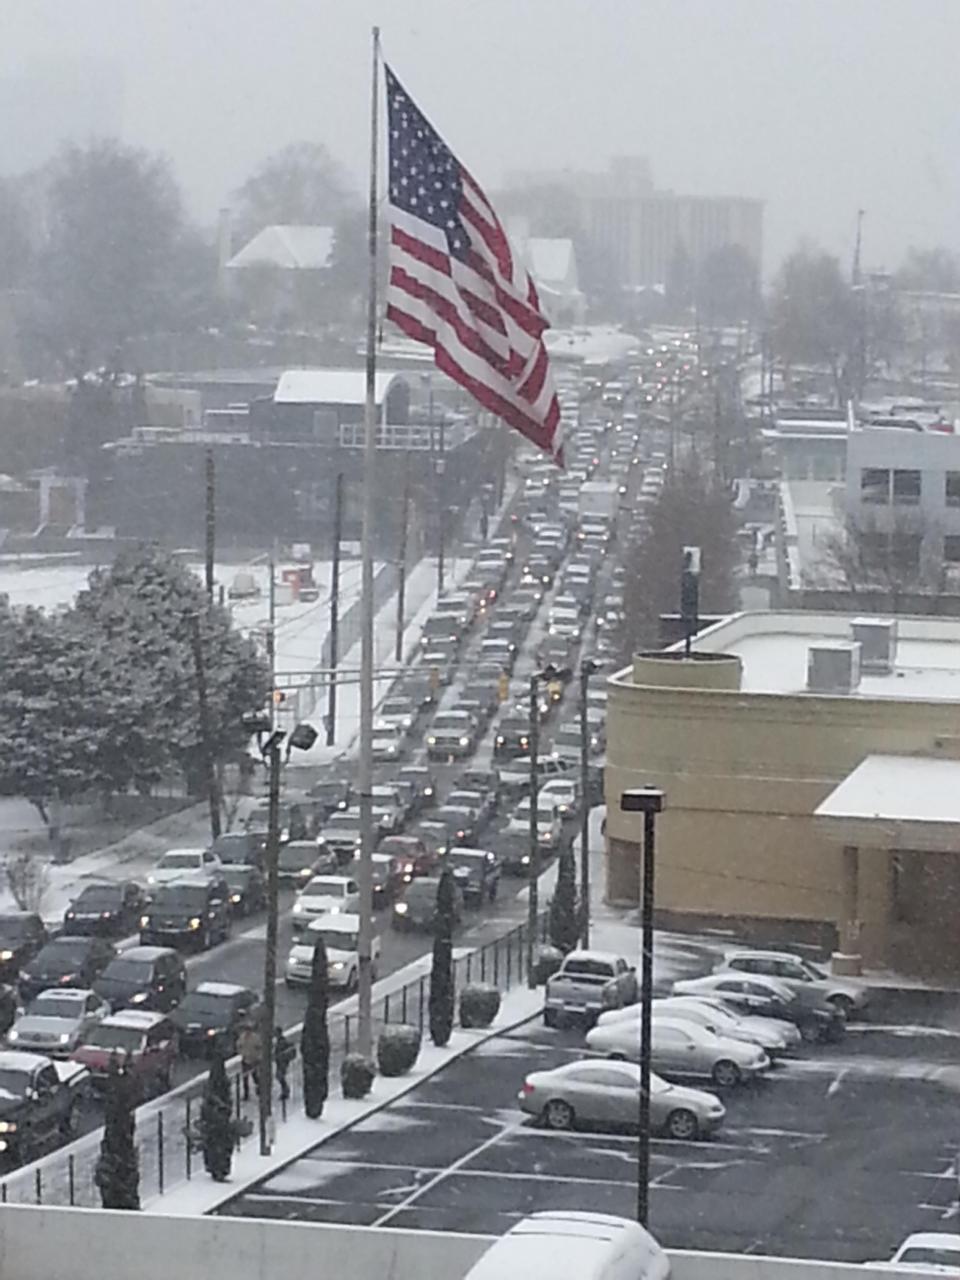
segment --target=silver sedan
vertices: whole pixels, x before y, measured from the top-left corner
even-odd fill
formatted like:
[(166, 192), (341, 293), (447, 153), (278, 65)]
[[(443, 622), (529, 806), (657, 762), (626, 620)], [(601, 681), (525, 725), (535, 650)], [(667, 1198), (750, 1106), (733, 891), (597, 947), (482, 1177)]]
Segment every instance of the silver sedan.
[[(519, 1104), (522, 1110), (553, 1129), (567, 1130), (579, 1125), (590, 1125), (637, 1128), (640, 1084), (640, 1069), (634, 1063), (591, 1059), (563, 1065), (552, 1070), (535, 1072), (527, 1076), (519, 1095)], [(651, 1073), (650, 1097), (651, 1129), (678, 1140), (690, 1141), (709, 1134), (721, 1124), (725, 1114), (724, 1105), (711, 1093), (670, 1084)]]

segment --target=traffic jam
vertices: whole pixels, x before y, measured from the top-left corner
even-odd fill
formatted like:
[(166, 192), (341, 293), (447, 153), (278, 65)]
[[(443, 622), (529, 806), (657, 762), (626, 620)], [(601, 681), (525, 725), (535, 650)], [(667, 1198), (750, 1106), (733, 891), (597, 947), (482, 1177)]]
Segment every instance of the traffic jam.
[[(374, 975), (383, 976), (429, 950), (439, 871), (453, 866), (460, 930), (495, 912), (505, 915), (531, 872), (530, 756), (536, 752), (539, 779), (535, 830), (541, 868), (573, 839), (582, 805), (602, 802), (605, 694), (602, 677), (619, 655), (627, 540), (638, 535), (643, 506), (663, 485), (668, 443), (663, 423), (648, 412), (682, 355), (673, 351), (659, 366), (647, 359), (630, 387), (589, 376), (562, 389), (567, 468), (563, 473), (531, 452), (516, 458), (515, 490), (502, 521), (423, 624), (418, 654), (392, 682), (375, 711)], [(112, 1058), (122, 1053), (145, 1101), (201, 1073), (214, 1048), (232, 1053), (259, 1011), (264, 901), (267, 800), (253, 795), (235, 828), (206, 845), (168, 849), (143, 879), (103, 878), (87, 884), (56, 922), (23, 912), (0, 915), (0, 1161), (13, 1168), (103, 1122), (100, 1098)], [(284, 1026), (300, 1021), (313, 941), (321, 935), (329, 954), (331, 986), (346, 995), (357, 989), (359, 810), (348, 759), (299, 784), (285, 782), (281, 800), (281, 979), (286, 996), (277, 1009)], [(588, 769), (581, 769), (582, 726), (576, 675), (585, 657), (599, 677), (585, 689)], [(531, 718), (531, 686), (536, 689), (537, 713)]]

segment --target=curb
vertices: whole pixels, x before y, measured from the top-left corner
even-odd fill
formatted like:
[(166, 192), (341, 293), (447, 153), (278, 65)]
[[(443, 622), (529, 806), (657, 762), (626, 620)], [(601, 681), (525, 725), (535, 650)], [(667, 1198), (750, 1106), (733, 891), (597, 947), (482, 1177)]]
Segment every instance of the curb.
[[(307, 1152), (320, 1146), (373, 1116), (385, 1110), (395, 1102), (409, 1095), (425, 1081), (432, 1078), (452, 1063), (467, 1055), (479, 1046), (499, 1036), (515, 1031), (538, 1016), (539, 1009), (504, 1024), (483, 1029), (472, 1043), (451, 1053), (446, 1059), (408, 1081), (390, 1097), (376, 1101), (352, 1118), (335, 1125), (318, 1137), (312, 1138), (299, 1149), (276, 1164), (233, 1186), (218, 1200), (204, 1210), (201, 1216), (208, 1216), (242, 1195), (265, 1178), (280, 1172)], [(155, 1206), (161, 1205), (165, 1197), (157, 1195), (144, 1205), (145, 1212), (156, 1212)]]

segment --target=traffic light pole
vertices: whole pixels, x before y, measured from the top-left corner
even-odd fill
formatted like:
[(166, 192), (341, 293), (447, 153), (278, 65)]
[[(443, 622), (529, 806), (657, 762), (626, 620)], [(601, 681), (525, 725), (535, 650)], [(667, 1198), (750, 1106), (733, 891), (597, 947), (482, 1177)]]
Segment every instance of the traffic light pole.
[(276, 1019), (276, 984), (278, 929), (279, 798), (280, 786), (281, 744), (276, 735), (271, 733), (268, 748), (269, 786), (268, 797), (267, 880), (267, 908), (264, 977), (259, 1072), (259, 1131), (261, 1156), (270, 1156), (273, 1142), (272, 1103), (273, 1063), (273, 1030)]

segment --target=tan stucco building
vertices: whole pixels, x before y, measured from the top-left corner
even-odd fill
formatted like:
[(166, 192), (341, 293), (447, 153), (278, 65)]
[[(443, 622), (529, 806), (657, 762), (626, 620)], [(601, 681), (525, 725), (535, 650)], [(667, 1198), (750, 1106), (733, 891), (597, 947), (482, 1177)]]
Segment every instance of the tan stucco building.
[(860, 620), (855, 642), (850, 617), (804, 613), (737, 614), (698, 635), (691, 659), (675, 651), (639, 656), (608, 683), (607, 896), (612, 901), (637, 901), (642, 816), (619, 811), (619, 796), (626, 789), (652, 783), (665, 791), (666, 807), (657, 824), (657, 909), (666, 916), (729, 926), (771, 939), (808, 938), (863, 958), (864, 963), (916, 974), (960, 975), (960, 623), (938, 619)]

